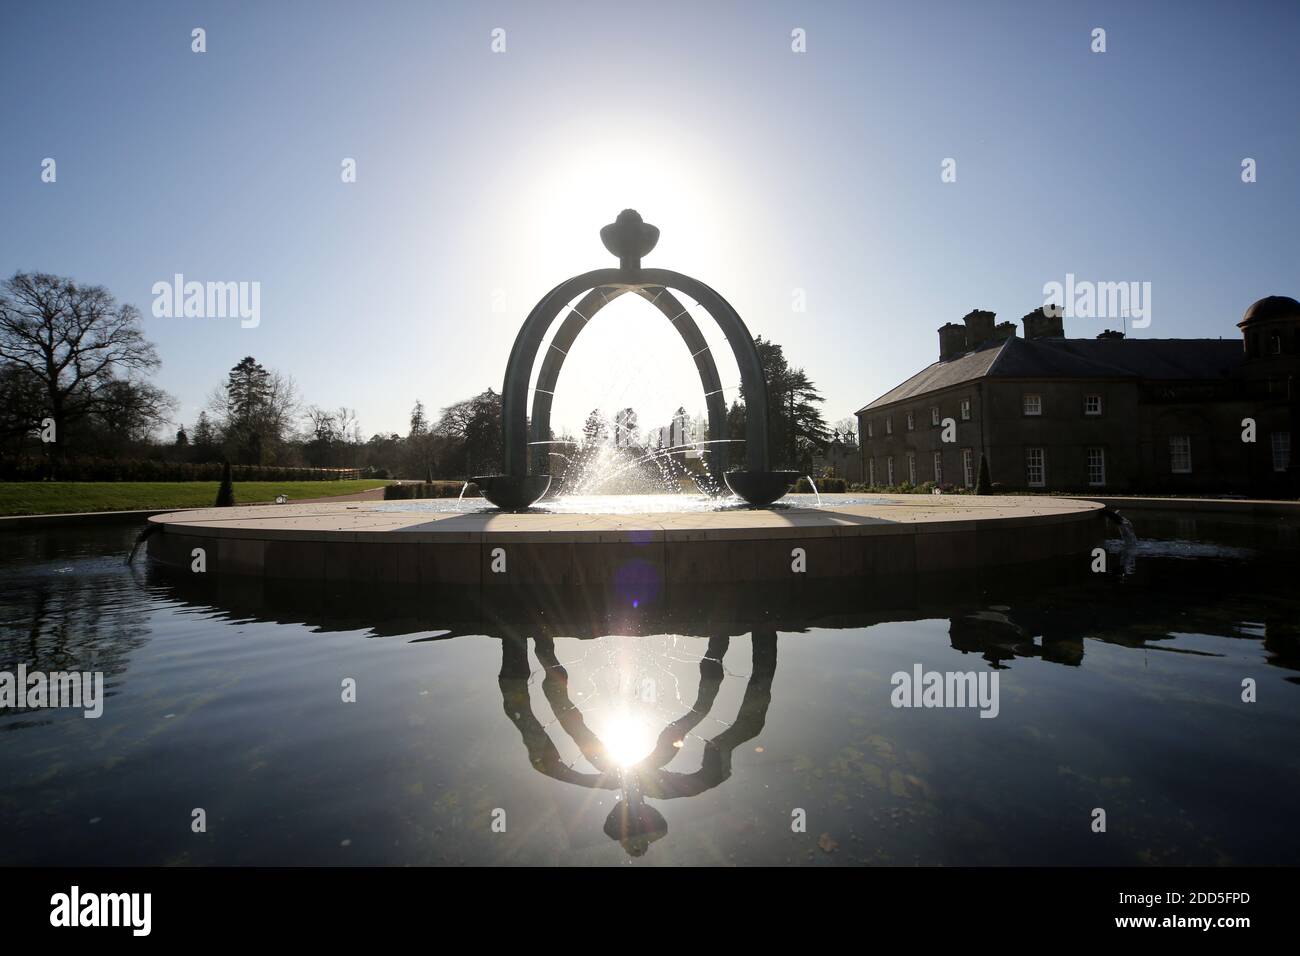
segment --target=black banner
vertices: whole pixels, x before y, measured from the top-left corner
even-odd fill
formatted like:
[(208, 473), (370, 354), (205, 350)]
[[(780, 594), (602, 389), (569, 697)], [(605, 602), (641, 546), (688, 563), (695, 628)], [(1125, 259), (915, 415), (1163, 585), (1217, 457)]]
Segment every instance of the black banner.
[(14, 941), (36, 935), (56, 938), (77, 930), (81, 942), (91, 938), (209, 943), (288, 935), (302, 941), (375, 940), (375, 934), (427, 934), (433, 926), (459, 940), (482, 933), (489, 938), (565, 921), (584, 935), (603, 927), (634, 940), (643, 925), (677, 917), (687, 924), (703, 915), (700, 906), (731, 912), (725, 923), (739, 931), (784, 922), (812, 933), (866, 933), (871, 939), (917, 934), (917, 945), (948, 938), (974, 939), (995, 925), (999, 940), (1040, 938), (1042, 932), (1089, 937), (1184, 940), (1194, 936), (1226, 942), (1257, 932), (1276, 933), (1286, 925), (1291, 872), (1278, 869), (988, 869), (906, 868), (810, 871), (700, 868), (631, 872), (631, 866), (614, 873), (596, 870), (488, 869), (66, 869), (1, 870), (7, 940)]

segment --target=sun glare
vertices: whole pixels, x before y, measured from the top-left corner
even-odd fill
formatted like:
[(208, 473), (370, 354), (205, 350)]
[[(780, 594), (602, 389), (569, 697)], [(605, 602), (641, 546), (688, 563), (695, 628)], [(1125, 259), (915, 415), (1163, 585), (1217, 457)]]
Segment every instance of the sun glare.
[[(601, 243), (598, 230), (626, 208), (635, 208), (662, 230), (658, 246), (646, 257), (645, 267), (733, 279), (744, 270), (734, 232), (746, 206), (747, 174), (714, 145), (694, 140), (669, 119), (649, 113), (621, 118), (594, 137), (589, 123), (563, 126), (516, 158), (508, 174), (497, 178), (483, 227), (492, 233), (484, 236), (512, 268), (499, 278), (514, 311), (502, 326), (502, 335), (511, 335), (524, 314), (559, 277), (617, 265)], [(634, 408), (642, 428), (666, 428), (679, 406), (694, 418), (704, 411), (704, 396), (693, 358), (666, 319), (647, 302), (629, 295), (601, 311), (574, 344), (559, 381), (551, 417), (552, 431), (579, 433), (593, 408), (612, 418), (621, 408)], [(686, 301), (715, 357), (728, 403), (738, 395), (739, 377), (730, 348), (712, 318)], [(753, 256), (752, 239), (744, 248)]]
[(602, 741), (609, 756), (620, 768), (627, 769), (644, 759), (652, 752), (655, 742), (655, 735), (648, 721), (642, 716), (623, 707), (613, 714), (598, 735)]
[(529, 166), (530, 189), (511, 192), (521, 205), (511, 210), (510, 218), (520, 237), (531, 241), (530, 255), (540, 260), (544, 276), (610, 264), (595, 232), (599, 226), (612, 221), (622, 208), (634, 208), (663, 229), (663, 238), (646, 263), (687, 272), (705, 271), (716, 276), (727, 265), (719, 260), (728, 247), (721, 241), (734, 218), (733, 195), (725, 186), (734, 180), (700, 143), (685, 143), (659, 121), (649, 119), (621, 133), (607, 133), (594, 140), (588, 130), (568, 130), (558, 134), (555, 148), (544, 152), (546, 158)]

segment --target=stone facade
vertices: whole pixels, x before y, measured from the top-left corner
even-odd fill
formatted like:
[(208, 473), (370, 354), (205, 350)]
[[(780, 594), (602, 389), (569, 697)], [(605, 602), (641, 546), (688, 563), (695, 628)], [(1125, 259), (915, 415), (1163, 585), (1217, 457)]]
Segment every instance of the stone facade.
[(814, 454), (812, 460), (812, 471), (815, 476), (821, 476), (829, 473), (831, 477), (842, 478), (851, 483), (860, 483), (862, 479), (862, 456), (859, 446), (834, 441), (819, 449)]
[[(1260, 497), (1297, 497), (1300, 483), (1292, 449), (1298, 414), (1296, 374), (1300, 372), (1300, 303), (1285, 297), (1271, 297), (1253, 305), (1239, 325), (1243, 338), (1192, 340), (1125, 339), (1120, 333), (1106, 332), (1094, 339), (1065, 339), (1060, 319), (1037, 310), (1024, 318), (1025, 340), (1006, 322), (993, 327), (991, 313), (976, 311), (967, 317), (961, 342), (954, 322), (939, 329), (941, 360), (857, 412), (864, 482), (882, 485), (936, 481), (936, 454), (939, 458), (939, 484), (957, 487), (975, 484), (981, 455), (987, 458), (991, 482), (999, 489), (1083, 493), (1242, 494)], [(1255, 421), (1255, 442), (1243, 441), (1245, 418)]]

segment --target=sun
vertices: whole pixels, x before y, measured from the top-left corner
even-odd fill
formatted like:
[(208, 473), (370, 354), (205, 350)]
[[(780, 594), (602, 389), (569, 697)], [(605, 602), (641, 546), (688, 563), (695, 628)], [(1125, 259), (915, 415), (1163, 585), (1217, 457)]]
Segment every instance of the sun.
[(648, 721), (641, 715), (623, 706), (611, 715), (598, 734), (609, 757), (622, 769), (629, 769), (647, 757), (653, 750), (656, 738)]
[(735, 218), (738, 194), (734, 187), (737, 173), (698, 140), (683, 137), (660, 117), (648, 117), (642, 122), (629, 122), (594, 137), (590, 128), (578, 125), (557, 130), (532, 153), (520, 158), (516, 176), (496, 199), (509, 202), (509, 210), (496, 210), (511, 225), (508, 234), (495, 236), (498, 243), (519, 244), (518, 252), (532, 257), (546, 277), (609, 264), (596, 232), (626, 208), (637, 209), (646, 219), (664, 229), (663, 239), (646, 262), (691, 273), (704, 269), (715, 275), (725, 267), (731, 245), (724, 240)]

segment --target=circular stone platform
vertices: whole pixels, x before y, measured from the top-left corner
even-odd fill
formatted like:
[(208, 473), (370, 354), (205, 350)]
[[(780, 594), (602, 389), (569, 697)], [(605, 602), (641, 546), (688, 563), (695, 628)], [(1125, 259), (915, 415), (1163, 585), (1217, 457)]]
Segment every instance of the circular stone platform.
[(630, 514), (505, 513), (488, 510), (467, 513), (397, 510), (395, 504), (349, 502), (191, 510), (153, 516), (149, 556), (161, 564), (196, 574), (249, 576), (287, 580), (483, 588), (524, 583), (557, 594), (589, 588), (624, 587), (630, 578), (667, 589), (672, 586), (862, 578), (883, 575), (947, 572), (1075, 557), (1085, 571), (1089, 554), (1106, 536), (1102, 504), (1051, 497), (906, 495), (862, 497), (823, 495), (821, 506)]

